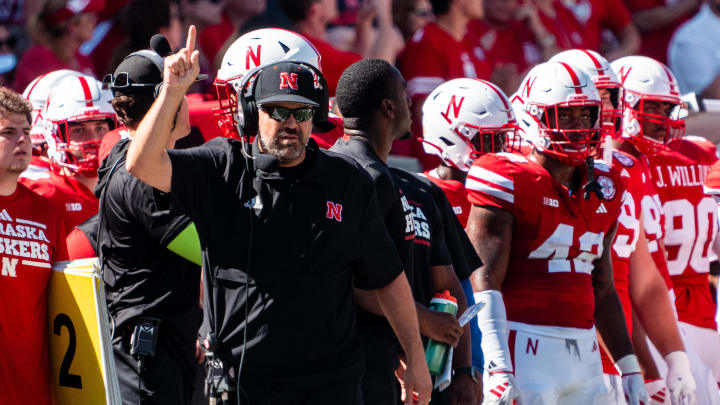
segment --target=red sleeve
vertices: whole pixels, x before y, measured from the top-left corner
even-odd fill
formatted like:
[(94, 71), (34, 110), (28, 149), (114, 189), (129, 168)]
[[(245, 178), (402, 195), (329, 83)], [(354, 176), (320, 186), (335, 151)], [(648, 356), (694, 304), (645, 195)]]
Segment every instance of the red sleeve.
[(342, 51), (335, 48), (330, 44), (324, 41), (310, 37), (306, 37), (317, 49), (321, 56), (321, 62), (323, 75), (328, 84), (329, 92), (332, 98), (335, 94), (336, 88), (340, 77), (346, 68), (352, 64), (362, 59), (361, 55), (351, 52)]
[(58, 219), (56, 222), (57, 230), (56, 244), (54, 247), (54, 251), (52, 261), (55, 262), (67, 260), (69, 258), (66, 239), (68, 234), (66, 226), (62, 216), (55, 214)]
[(14, 86), (17, 92), (22, 93), (29, 83), (36, 77), (45, 72), (45, 67), (46, 65), (39, 56), (40, 49), (36, 46), (26, 50), (19, 62), (16, 70), (16, 74)]
[(475, 161), (467, 176), (466, 183), (466, 187), (468, 194), (468, 200), (472, 205), (490, 206), (499, 207), (512, 213), (515, 202), (515, 197), (514, 192), (515, 188), (514, 179), (509, 163), (499, 156), (491, 154), (486, 154)]
[(85, 234), (82, 230), (76, 227), (67, 235), (66, 242), (68, 256), (69, 260), (72, 260), (88, 258), (92, 258), (97, 256), (95, 250)]
[(443, 61), (443, 56), (432, 45), (430, 39), (427, 35), (426, 30), (418, 30), (414, 35), (398, 59), (398, 66), (404, 77), (408, 83), (408, 92), (414, 103), (427, 96), (436, 87), (443, 83), (448, 75), (446, 64)]
[(604, 0), (605, 2), (604, 10), (605, 14), (602, 19), (603, 26), (608, 28), (617, 35), (623, 30), (624, 30), (631, 21), (631, 15), (625, 3), (621, 0)]

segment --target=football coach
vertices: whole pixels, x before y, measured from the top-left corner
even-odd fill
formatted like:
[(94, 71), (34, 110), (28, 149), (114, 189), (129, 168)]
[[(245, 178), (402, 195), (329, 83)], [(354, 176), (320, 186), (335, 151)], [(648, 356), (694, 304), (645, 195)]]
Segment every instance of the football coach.
[[(219, 138), (193, 149), (165, 150), (176, 110), (199, 71), (195, 28), (190, 26), (186, 48), (165, 59), (163, 85), (152, 108), (140, 124), (127, 154), (127, 170), (144, 182), (171, 195), (171, 206), (189, 215), (197, 227), (203, 254), (206, 320), (213, 334), (215, 353), (236, 372), (239, 389), (250, 403), (297, 404), (363, 404), (360, 383), (364, 365), (363, 353), (356, 340), (352, 286), (373, 291), (409, 359), (405, 380), (407, 392), (416, 392), (421, 404), (428, 404), (432, 388), (420, 336), (412, 295), (399, 256), (384, 226), (373, 187), (369, 179), (351, 159), (322, 150), (309, 138), (314, 110), (324, 103), (316, 89), (320, 73), (301, 63), (283, 62), (267, 65), (256, 72), (240, 104), (254, 103), (254, 114), (244, 113), (245, 127), (257, 124), (258, 134), (248, 150), (241, 141)], [(404, 401), (414, 403), (411, 394)]]

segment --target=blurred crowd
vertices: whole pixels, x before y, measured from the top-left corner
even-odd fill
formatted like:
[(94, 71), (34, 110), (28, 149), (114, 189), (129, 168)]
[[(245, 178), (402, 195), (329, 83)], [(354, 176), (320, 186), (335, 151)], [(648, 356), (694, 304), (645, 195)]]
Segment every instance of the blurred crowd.
[[(702, 2), (697, 0), (341, 0), (11, 0), (0, 4), (0, 84), (22, 92), (36, 76), (59, 69), (71, 69), (102, 78), (113, 71), (130, 52), (146, 48), (153, 33), (162, 33), (168, 38), (173, 49), (180, 49), (189, 25), (197, 26), (202, 70), (208, 77), (194, 86), (192, 92), (202, 94), (202, 100), (216, 98), (212, 84), (223, 55), (231, 43), (245, 32), (264, 27), (277, 27), (299, 32), (311, 41), (322, 56), (322, 67), (333, 97), (339, 76), (347, 66), (363, 58), (382, 58), (398, 66), (407, 80), (414, 105), (414, 139), (420, 135), (419, 109), (425, 96), (442, 81), (459, 77), (474, 77), (490, 80), (511, 94), (530, 67), (547, 60), (560, 51), (575, 48), (593, 49), (610, 60), (633, 54), (645, 55), (666, 63), (676, 72), (683, 92), (692, 91), (720, 99), (720, 86), (715, 81), (717, 56), (704, 56), (701, 44), (676, 41), (678, 51), (669, 50), (671, 39), (680, 26), (697, 14), (695, 28), (699, 32), (708, 32), (708, 25), (717, 25), (717, 17), (702, 19)], [(420, 152), (419, 143), (411, 140), (394, 146), (393, 154), (416, 156), (426, 168), (436, 164)], [(704, 66), (700, 75), (689, 73), (690, 67)]]

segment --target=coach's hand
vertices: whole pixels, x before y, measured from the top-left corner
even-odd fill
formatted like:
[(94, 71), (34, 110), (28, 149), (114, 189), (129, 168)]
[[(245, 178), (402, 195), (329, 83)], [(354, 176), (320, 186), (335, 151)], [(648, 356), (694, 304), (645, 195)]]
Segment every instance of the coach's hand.
[(194, 82), (200, 71), (199, 58), (199, 51), (195, 50), (196, 34), (196, 29), (194, 25), (190, 25), (186, 43), (186, 47), (176, 53), (165, 58), (164, 63), (164, 69), (163, 86), (167, 89), (175, 89), (180, 90), (184, 93)]
[(427, 405), (430, 401), (432, 389), (432, 383), (424, 354), (424, 352), (420, 351), (413, 356), (408, 356), (407, 367), (402, 377), (404, 389), (401, 398), (405, 405), (415, 405), (413, 404)]

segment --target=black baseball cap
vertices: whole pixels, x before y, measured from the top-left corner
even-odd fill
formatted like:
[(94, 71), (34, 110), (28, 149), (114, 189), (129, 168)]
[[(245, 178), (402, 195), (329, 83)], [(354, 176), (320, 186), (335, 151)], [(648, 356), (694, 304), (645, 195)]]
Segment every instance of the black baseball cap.
[(132, 53), (125, 58), (116, 69), (113, 75), (107, 75), (103, 81), (113, 92), (114, 96), (129, 96), (143, 94), (154, 95), (155, 87), (163, 81), (163, 58), (156, 52), (149, 50), (141, 50)]
[(288, 62), (274, 64), (262, 69), (255, 80), (254, 94), (256, 102), (259, 105), (276, 102), (291, 102), (309, 105), (315, 107), (320, 106), (317, 100), (318, 94), (315, 87), (315, 73), (309, 68), (300, 64)]

